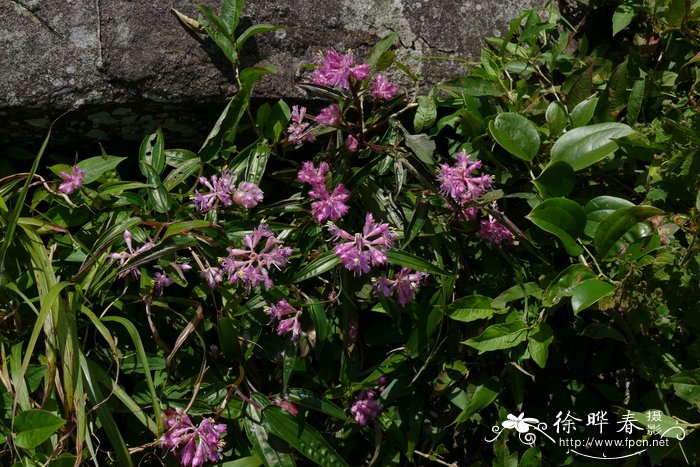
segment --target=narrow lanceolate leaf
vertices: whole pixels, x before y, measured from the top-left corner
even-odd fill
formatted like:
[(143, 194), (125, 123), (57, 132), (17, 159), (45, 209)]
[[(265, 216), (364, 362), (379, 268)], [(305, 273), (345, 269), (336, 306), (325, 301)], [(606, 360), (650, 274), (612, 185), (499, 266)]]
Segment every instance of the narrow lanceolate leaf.
[(257, 24), (249, 27), (236, 39), (236, 49), (238, 53), (240, 53), (245, 43), (252, 37), (263, 33), (270, 32), (284, 28), (280, 25), (264, 24)]
[(576, 171), (584, 169), (613, 154), (619, 148), (614, 139), (631, 135), (635, 133), (628, 125), (615, 122), (610, 122), (576, 128), (566, 133), (553, 144), (551, 151), (551, 162), (564, 161), (570, 164)]
[(462, 342), (464, 344), (474, 348), (482, 352), (505, 349), (515, 347), (527, 338), (527, 324), (523, 321), (517, 320), (511, 322), (491, 325), (484, 330), (481, 335)]
[(390, 264), (401, 266), (428, 273), (442, 275), (449, 275), (449, 273), (427, 261), (415, 255), (398, 250), (388, 250), (387, 255)]
[(302, 423), (298, 419), (279, 407), (275, 406), (268, 406), (262, 413), (263, 420), (273, 433), (286, 441), (291, 446), (310, 460), (320, 466), (348, 466), (347, 462), (339, 455), (319, 432), (306, 422)]
[(294, 277), (293, 282), (300, 282), (320, 275), (332, 269), (341, 263), (340, 259), (335, 255), (333, 251), (329, 251), (320, 255), (309, 263)]
[(259, 144), (251, 154), (247, 160), (246, 180), (259, 185), (262, 179), (271, 151), (269, 147), (265, 144)]
[(186, 221), (178, 222), (170, 225), (163, 236), (163, 239), (166, 239), (172, 236), (188, 232), (192, 230), (204, 228), (212, 226), (212, 222), (201, 220), (194, 220), (190, 221)]
[(495, 400), (499, 393), (501, 385), (496, 377), (492, 377), (482, 385), (476, 388), (474, 394), (466, 406), (452, 424), (458, 424), (468, 420), (471, 416), (480, 411), (489, 405)]
[(319, 344), (325, 341), (328, 337), (330, 333), (330, 326), (323, 306), (317, 299), (310, 297), (307, 300), (307, 305), (305, 309), (313, 321), (316, 332), (316, 339)]
[(152, 167), (156, 174), (160, 175), (165, 167), (164, 141), (162, 132), (159, 128), (156, 132), (144, 138), (140, 147), (139, 155), (139, 159), (141, 171), (144, 176), (148, 177), (148, 173), (144, 169), (143, 164), (145, 164)]
[(557, 236), (561, 241), (568, 254), (575, 256), (580, 255), (583, 251), (580, 245), (576, 244), (576, 240), (583, 232), (586, 225), (586, 218), (584, 209), (577, 203), (571, 200), (559, 197), (560, 198), (551, 198), (544, 201), (536, 206), (527, 217), (531, 221), (536, 225), (542, 229)]
[[(263, 462), (268, 467), (292, 467), (296, 465), (293, 457), (290, 453), (291, 449), (283, 440), (272, 434), (266, 426), (262, 422), (262, 410), (251, 404), (246, 404), (246, 415), (244, 422), (247, 436), (254, 449)], [(258, 403), (259, 398), (252, 398)], [(265, 400), (265, 404), (270, 404)]]
[(166, 189), (163, 185), (157, 172), (153, 167), (144, 163), (140, 163), (141, 170), (145, 172), (148, 184), (152, 186), (149, 190), (149, 198), (155, 210), (162, 213), (169, 212), (171, 205), (171, 200)]
[(617, 210), (610, 214), (601, 221), (595, 233), (594, 243), (600, 256), (604, 258), (615, 256), (625, 243), (630, 244), (639, 239), (639, 235), (635, 232), (635, 226), (641, 222), (651, 217), (658, 216), (664, 212), (660, 209), (648, 206), (629, 206)]
[(333, 417), (337, 418), (346, 422), (351, 422), (352, 420), (341, 408), (329, 400), (319, 396), (312, 392), (301, 388), (290, 388), (286, 393), (288, 400), (300, 406), (321, 412)]
[(395, 42), (398, 36), (397, 32), (393, 32), (388, 35), (379, 41), (375, 44), (365, 60), (365, 62), (372, 66), (376, 66), (381, 56), (391, 48)]
[(605, 281), (596, 278), (592, 278), (583, 281), (574, 288), (571, 300), (573, 311), (576, 313), (591, 306), (602, 298), (614, 292), (616, 288), (615, 286)]
[(15, 443), (17, 446), (25, 449), (33, 449), (48, 439), (61, 427), (66, 423), (66, 420), (50, 412), (43, 410), (31, 410), (19, 413), (14, 421)]
[(531, 161), (539, 151), (540, 143), (540, 138), (536, 127), (532, 122), (522, 115), (514, 113), (500, 113), (494, 120), (489, 123), (489, 130), (494, 138), (506, 151), (519, 158), (526, 161)]

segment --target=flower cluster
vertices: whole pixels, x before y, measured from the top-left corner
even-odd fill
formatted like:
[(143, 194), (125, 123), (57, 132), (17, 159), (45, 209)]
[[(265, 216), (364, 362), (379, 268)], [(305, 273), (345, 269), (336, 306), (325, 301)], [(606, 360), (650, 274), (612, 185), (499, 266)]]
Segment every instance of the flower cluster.
[(319, 114), (315, 119), (316, 122), (329, 126), (337, 126), (340, 122), (342, 117), (339, 106), (334, 103), (327, 107), (322, 109)]
[(377, 389), (365, 390), (360, 391), (356, 400), (351, 409), (351, 413), (360, 426), (366, 426), (369, 421), (376, 419), (379, 414), (383, 409), (383, 406), (377, 401), (378, 393), (384, 389), (385, 378), (382, 377), (376, 380)]
[(311, 184), (312, 189), (308, 194), (310, 198), (318, 200), (312, 203), (312, 215), (319, 224), (327, 220), (336, 221), (343, 217), (348, 211), (347, 203), (350, 193), (342, 183), (335, 186), (332, 192), (329, 192), (326, 186), (325, 176), (329, 169), (328, 163), (322, 162), (317, 169), (310, 160), (302, 164), (302, 169), (298, 172), (297, 180)]
[(291, 120), (292, 122), (288, 127), (287, 131), (288, 135), (287, 139), (290, 142), (300, 145), (306, 142), (311, 142), (315, 141), (315, 137), (309, 128), (309, 123), (303, 121), (306, 114), (306, 107), (292, 106)]
[(203, 418), (198, 426), (194, 425), (188, 415), (179, 409), (169, 409), (166, 413), (165, 427), (166, 431), (160, 439), (160, 446), (174, 451), (180, 448), (179, 457), (182, 466), (200, 467), (207, 461), (216, 462), (221, 458), (221, 452), (225, 443), (220, 439), (228, 428), (223, 424), (216, 424), (212, 418)]
[(380, 99), (390, 100), (394, 97), (400, 92), (399, 88), (392, 83), (381, 74), (377, 74), (374, 79), (371, 86), (371, 90), (372, 94), (375, 98)]
[(404, 267), (395, 275), (393, 279), (389, 279), (385, 276), (380, 277), (374, 281), (374, 291), (383, 293), (386, 298), (396, 293), (400, 305), (404, 306), (413, 300), (416, 292), (419, 287), (428, 277), (428, 273), (417, 271), (412, 273), (411, 269)]
[(386, 253), (388, 249), (393, 247), (396, 235), (390, 228), (389, 224), (375, 222), (371, 213), (367, 213), (362, 233), (351, 234), (335, 225), (331, 225), (329, 229), (333, 240), (336, 244), (334, 248), (335, 255), (339, 258), (346, 269), (353, 271), (356, 276), (370, 271), (370, 264), (375, 266), (386, 264), (388, 260)]
[[(143, 252), (153, 248), (154, 244), (149, 241), (137, 249), (134, 249), (132, 243), (132, 235), (129, 230), (125, 230), (123, 236), (128, 251), (124, 251), (119, 253), (113, 253), (109, 255), (110, 259), (119, 261), (119, 266), (122, 267), (132, 258)], [(130, 274), (134, 279), (138, 279), (140, 273), (138, 269), (134, 267), (130, 267), (119, 273), (117, 277), (120, 279)]]
[(157, 296), (162, 296), (165, 287), (172, 285), (175, 282), (165, 274), (166, 273), (156, 272), (154, 275), (153, 283), (154, 291)]
[(354, 55), (351, 51), (346, 54), (341, 54), (331, 48), (325, 54), (316, 61), (317, 67), (310, 78), (314, 84), (338, 88), (346, 90), (350, 88), (350, 84), (349, 80), (351, 77), (359, 80), (364, 80), (368, 77), (369, 69), (369, 64), (356, 65)]
[(60, 184), (59, 189), (62, 192), (66, 194), (71, 194), (80, 188), (84, 180), (85, 172), (78, 167), (77, 165), (73, 165), (69, 172), (63, 171), (60, 172), (59, 175), (64, 181)]
[[(481, 221), (480, 226), (479, 236), (485, 239), (491, 243), (497, 245), (503, 242), (509, 242), (513, 241), (514, 237), (511, 231), (509, 230), (498, 221), (490, 214), (488, 214), (488, 218)], [(491, 208), (497, 211), (497, 207), (494, 202)]]
[(199, 212), (205, 212), (210, 210), (219, 202), (228, 207), (234, 204), (250, 209), (254, 207), (263, 200), (263, 192), (256, 184), (249, 182), (242, 182), (236, 187), (233, 181), (233, 172), (229, 169), (223, 169), (220, 176), (212, 175), (209, 180), (204, 177), (199, 177), (199, 182), (207, 188), (210, 192), (204, 194), (196, 190), (193, 199), (196, 207)]
[(296, 309), (285, 300), (281, 300), (275, 304), (265, 309), (265, 313), (271, 317), (271, 322), (278, 322), (277, 329), (277, 333), (280, 337), (286, 334), (291, 334), (292, 341), (296, 342), (302, 333), (299, 319), (302, 313), (302, 312)]
[[(273, 283), (269, 276), (269, 268), (273, 266), (279, 269), (287, 265), (292, 249), (284, 246), (283, 242), (276, 238), (269, 228), (267, 224), (262, 224), (254, 229), (252, 234), (246, 235), (243, 240), (244, 248), (229, 248), (227, 257), (220, 259), (221, 270), (226, 273), (231, 283), (242, 282), (246, 287), (251, 288), (263, 283), (266, 288), (271, 288)], [(258, 248), (264, 238), (263, 248)]]

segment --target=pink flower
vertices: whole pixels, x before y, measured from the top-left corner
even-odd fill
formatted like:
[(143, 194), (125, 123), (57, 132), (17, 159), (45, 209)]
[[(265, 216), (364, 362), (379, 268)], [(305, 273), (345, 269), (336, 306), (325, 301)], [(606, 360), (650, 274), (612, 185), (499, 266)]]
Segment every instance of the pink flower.
[[(235, 248), (228, 248), (228, 256), (220, 260), (220, 266), (227, 275), (231, 283), (242, 282), (248, 289), (263, 283), (268, 290), (274, 285), (270, 278), (268, 269), (273, 266), (279, 269), (287, 265), (292, 249), (284, 246), (283, 242), (277, 239), (266, 224), (261, 224), (258, 228), (254, 229), (253, 233), (244, 237), (243, 242), (245, 249)], [(259, 249), (259, 244), (265, 239), (263, 246)]]
[(255, 184), (251, 182), (241, 182), (233, 192), (232, 198), (234, 203), (249, 209), (254, 207), (263, 200), (263, 191)]
[(209, 191), (209, 193), (203, 194), (196, 190), (193, 199), (196, 207), (199, 212), (205, 212), (213, 208), (219, 201), (225, 206), (232, 206), (231, 194), (234, 189), (233, 179), (232, 181), (233, 173), (228, 169), (222, 169), (220, 177), (216, 175), (212, 175), (209, 180), (203, 176), (199, 177), (199, 183), (205, 186)]
[(309, 197), (318, 200), (312, 203), (312, 215), (319, 224), (329, 219), (333, 221), (339, 220), (347, 213), (349, 209), (345, 203), (349, 200), (350, 193), (343, 184), (338, 184), (330, 193), (326, 187), (325, 176), (329, 169), (328, 164), (323, 161), (317, 170), (311, 161), (307, 161), (302, 164), (302, 168), (298, 174), (297, 179), (309, 183), (313, 189), (308, 192)]
[(271, 322), (279, 321), (277, 327), (277, 333), (280, 337), (286, 334), (291, 334), (292, 341), (296, 342), (302, 333), (301, 328), (301, 324), (299, 320), (302, 312), (296, 309), (285, 300), (282, 300), (264, 310), (266, 311), (264, 312), (271, 317)]
[(377, 418), (383, 407), (380, 403), (375, 400), (377, 396), (375, 391), (369, 390), (370, 391), (364, 390), (360, 392), (356, 401), (351, 408), (351, 413), (360, 426), (366, 426), (368, 422)]
[(482, 163), (478, 160), (474, 161), (470, 160), (470, 156), (461, 152), (456, 155), (457, 162), (452, 166), (445, 164), (441, 165), (440, 173), (437, 178), (440, 183), (440, 189), (442, 194), (451, 198), (459, 204), (462, 208), (462, 214), (468, 219), (473, 220), (476, 216), (476, 209), (467, 205), (479, 197), (492, 187), (492, 181), (491, 176), (487, 174), (479, 176), (474, 176), (473, 173), (482, 167)]
[[(128, 251), (124, 251), (119, 253), (111, 253), (109, 256), (110, 259), (119, 261), (119, 266), (121, 267), (126, 265), (130, 259), (149, 249), (153, 248), (154, 244), (149, 241), (137, 249), (134, 249), (132, 245), (132, 235), (130, 231), (125, 230), (123, 236)], [(118, 278), (122, 278), (130, 274), (134, 279), (138, 279), (140, 273), (138, 269), (134, 267), (126, 269), (117, 275)]]
[(321, 162), (318, 169), (315, 168), (313, 162), (307, 161), (302, 164), (302, 168), (299, 172), (297, 178), (300, 181), (308, 183), (315, 189), (319, 186), (325, 186), (325, 175), (329, 169), (327, 162)]
[[(479, 236), (490, 242), (492, 244), (497, 245), (503, 242), (513, 242), (514, 237), (511, 231), (498, 221), (490, 214), (489, 214), (487, 219), (481, 221), (480, 226)], [(492, 208), (496, 209), (495, 204)]]
[(288, 135), (288, 141), (299, 145), (305, 142), (311, 142), (315, 141), (315, 137), (308, 127), (309, 127), (309, 123), (303, 121), (306, 114), (306, 107), (293, 106), (291, 117), (292, 122), (288, 127), (287, 131)]
[(282, 408), (294, 416), (297, 416), (298, 412), (298, 409), (296, 405), (288, 401), (282, 400), (274, 400), (273, 399), (272, 404)]
[(372, 214), (368, 212), (362, 232), (353, 235), (334, 225), (329, 228), (335, 242), (334, 253), (339, 258), (346, 269), (353, 271), (356, 276), (370, 271), (370, 264), (374, 266), (386, 264), (388, 260), (386, 253), (387, 249), (392, 248), (397, 235), (390, 229), (389, 224), (374, 222)]
[(401, 306), (405, 306), (409, 302), (413, 301), (415, 294), (421, 283), (424, 283), (428, 276), (427, 273), (418, 271), (413, 272), (408, 268), (403, 267), (392, 279), (388, 279), (385, 275), (375, 280), (374, 286), (375, 292), (381, 292), (384, 296), (388, 297), (395, 293)]
[(348, 135), (345, 142), (345, 147), (351, 152), (356, 152), (358, 149), (359, 144), (358, 140), (351, 135)]
[(160, 446), (168, 448), (173, 452), (180, 448), (179, 455), (181, 466), (201, 467), (206, 461), (215, 462), (220, 460), (224, 443), (221, 438), (228, 428), (223, 424), (216, 424), (212, 418), (203, 418), (199, 425), (195, 427), (188, 415), (179, 409), (169, 409), (166, 413), (165, 427), (167, 431), (160, 439)]
[(369, 71), (369, 65), (365, 64), (355, 65), (353, 52), (349, 52), (344, 55), (331, 49), (326, 52), (325, 56), (317, 60), (317, 67), (310, 78), (314, 84), (345, 89), (349, 89), (350, 85), (349, 81), (350, 77), (360, 80), (366, 79)]
[(400, 92), (400, 89), (393, 84), (382, 75), (377, 73), (374, 80), (371, 85), (372, 94), (375, 98), (380, 99), (391, 100), (394, 96)]
[(341, 119), (341, 115), (339, 106), (335, 103), (321, 110), (319, 114), (315, 119), (316, 122), (321, 123), (328, 126), (336, 126), (340, 123)]
[(59, 190), (66, 194), (71, 194), (80, 188), (84, 180), (85, 172), (78, 167), (77, 165), (73, 165), (70, 172), (60, 171), (59, 176), (65, 181), (59, 185)]
[(175, 282), (169, 278), (165, 273), (156, 272), (154, 276), (153, 284), (154, 288), (154, 291), (157, 296), (163, 296), (163, 289), (173, 284)]
[(220, 269), (215, 267), (208, 267), (200, 272), (201, 277), (207, 281), (208, 286), (212, 289), (214, 289), (218, 283), (222, 282), (223, 279), (222, 274)]
[(280, 300), (275, 304), (266, 308), (264, 312), (274, 320), (281, 320), (285, 316), (297, 312), (297, 310), (285, 300)]

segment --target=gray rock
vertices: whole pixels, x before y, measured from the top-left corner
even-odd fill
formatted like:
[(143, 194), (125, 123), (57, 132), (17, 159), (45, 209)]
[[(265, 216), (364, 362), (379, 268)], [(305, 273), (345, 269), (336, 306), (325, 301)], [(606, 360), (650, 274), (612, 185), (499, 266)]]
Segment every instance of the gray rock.
[[(189, 31), (176, 19), (171, 7), (196, 18), (197, 13), (188, 0), (0, 0), (0, 145), (35, 145), (42, 140), (51, 121), (68, 111), (54, 129), (52, 147), (86, 145), (94, 148), (97, 141), (139, 141), (160, 124), (169, 146), (180, 144), (196, 149), (207, 133), (208, 127), (236, 89), (230, 65), (213, 43)], [(500, 35), (520, 9), (543, 4), (545, 0), (465, 0), (454, 2), (443, 0), (327, 0), (321, 3), (307, 0), (248, 0), (241, 26), (264, 22), (282, 25), (286, 28), (254, 38), (244, 50), (243, 66), (275, 64), (279, 74), (264, 78), (255, 92), (258, 98), (309, 99), (295, 84), (300, 78), (302, 63), (311, 63), (318, 52), (330, 47), (340, 50), (354, 49), (361, 58), (377, 40), (395, 30), (399, 36), (397, 56), (422, 75), (427, 85), (464, 73), (464, 59), (475, 59), (485, 37)], [(219, 0), (204, 0), (214, 11), (218, 9)], [(454, 60), (426, 58), (437, 55)]]

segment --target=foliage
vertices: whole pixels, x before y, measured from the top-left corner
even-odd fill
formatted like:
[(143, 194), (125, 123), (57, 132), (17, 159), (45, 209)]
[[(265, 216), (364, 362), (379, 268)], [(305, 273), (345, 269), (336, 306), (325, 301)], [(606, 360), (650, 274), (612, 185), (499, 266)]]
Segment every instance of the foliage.
[(511, 22), (505, 38), (493, 39), (466, 76), (443, 83), (424, 95), (402, 91), (385, 76), (396, 68), (417, 79), (393, 54), (394, 33), (379, 41), (365, 59), (329, 50), (318, 58), (303, 87), (328, 100), (315, 114), (281, 101), (250, 108), (254, 85), (272, 69), (237, 67), (245, 40), (276, 27), (260, 24), (237, 34), (243, 2), (224, 0), (220, 16), (201, 5), (199, 20), (177, 13), (187, 27), (207, 34), (233, 64), (239, 88), (199, 150), (167, 149), (160, 129), (144, 139), (137, 157), (103, 154), (66, 165), (41, 166), (48, 137), (29, 171), (0, 180), (0, 289), (3, 333), (0, 348), (2, 462), (26, 465), (178, 463), (195, 466), (221, 457), (226, 465), (407, 465), (533, 465), (582, 461), (575, 453), (554, 444), (528, 444), (499, 433), (490, 445), (491, 426), (527, 430), (539, 420), (553, 421), (556, 412), (638, 414), (660, 411), (657, 430), (683, 429), (689, 439), (644, 451), (649, 463), (696, 462), (700, 453), (692, 442), (700, 405), (698, 318), (700, 259), (697, 224), (700, 207), (699, 2), (631, 0), (591, 3), (582, 24), (570, 25), (553, 6), (543, 12), (527, 11)]

